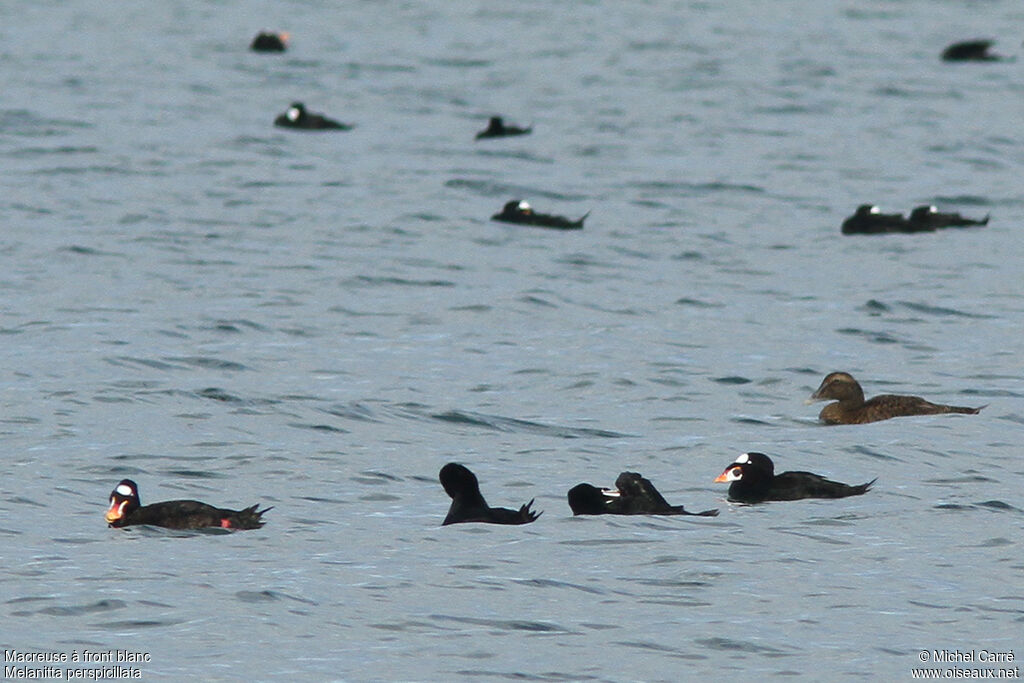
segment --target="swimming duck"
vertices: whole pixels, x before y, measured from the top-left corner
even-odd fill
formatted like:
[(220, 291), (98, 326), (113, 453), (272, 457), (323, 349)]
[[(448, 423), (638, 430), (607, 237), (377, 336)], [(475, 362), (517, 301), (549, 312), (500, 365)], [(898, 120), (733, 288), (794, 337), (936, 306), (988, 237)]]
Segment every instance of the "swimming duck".
[(532, 126), (523, 128), (512, 125), (505, 125), (501, 116), (494, 116), (490, 118), (488, 127), (484, 130), (477, 133), (475, 137), (476, 140), (487, 138), (518, 136), (528, 134), (532, 131)]
[(104, 517), (110, 527), (121, 527), (133, 525), (152, 525), (175, 529), (195, 529), (211, 527), (230, 529), (257, 529), (263, 526), (262, 515), (272, 508), (257, 510), (258, 504), (239, 511), (219, 508), (194, 500), (179, 500), (160, 502), (141, 507), (137, 484), (129, 479), (123, 479), (110, 494), (110, 506)]
[(305, 130), (349, 130), (354, 126), (347, 124), (343, 124), (316, 113), (308, 113), (302, 102), (294, 102), (286, 112), (275, 118), (274, 125), (282, 127)]
[(515, 510), (504, 508), (493, 508), (488, 505), (480, 492), (477, 478), (467, 467), (456, 463), (448, 463), (439, 471), (439, 479), (446, 492), (452, 499), (452, 503), (442, 525), (473, 522), (513, 525), (532, 523), (542, 514), (530, 510), (533, 500)]
[(286, 50), (289, 34), (285, 32), (280, 33), (266, 32), (260, 32), (252, 41), (250, 45), (250, 50), (258, 52), (283, 52)]
[(945, 61), (1000, 61), (1006, 58), (1001, 55), (990, 52), (990, 48), (996, 43), (992, 40), (980, 39), (957, 42), (952, 44), (942, 52), (941, 59)]
[(842, 234), (875, 234), (913, 231), (910, 224), (902, 214), (882, 214), (877, 206), (865, 204), (858, 207), (853, 215), (844, 221), (841, 228)]
[(764, 453), (751, 452), (742, 454), (715, 479), (714, 483), (730, 483), (728, 494), (729, 500), (745, 503), (758, 503), (768, 501), (788, 501), (811, 498), (821, 498), (832, 499), (865, 494), (877, 480), (854, 486), (830, 480), (817, 474), (800, 471), (784, 472), (778, 475), (774, 475), (774, 462)]
[(589, 215), (589, 211), (575, 221), (560, 216), (536, 213), (526, 201), (520, 200), (513, 200), (506, 203), (501, 212), (492, 216), (492, 220), (510, 223), (566, 230), (582, 229), (584, 220)]
[(988, 214), (982, 219), (972, 219), (964, 217), (958, 213), (940, 213), (935, 206), (923, 205), (914, 208), (911, 212), (909, 220), (912, 226), (920, 226), (920, 230), (932, 230), (949, 227), (982, 226), (987, 225), (989, 218)]
[(648, 514), (653, 515), (678, 515), (717, 516), (719, 510), (713, 509), (697, 513), (686, 511), (682, 505), (675, 506), (669, 505), (650, 481), (637, 472), (622, 472), (615, 481), (616, 489), (599, 489), (587, 483), (579, 484), (568, 491), (568, 502), (574, 515), (594, 515), (607, 514), (630, 515)]
[(863, 424), (903, 416), (928, 415), (950, 413), (977, 414), (984, 406), (976, 408), (934, 404), (920, 397), (888, 394), (876, 396), (866, 401), (861, 386), (848, 372), (833, 372), (826, 376), (819, 387), (809, 398), (808, 403), (817, 401), (832, 400), (836, 401), (825, 406), (818, 416), (825, 424)]

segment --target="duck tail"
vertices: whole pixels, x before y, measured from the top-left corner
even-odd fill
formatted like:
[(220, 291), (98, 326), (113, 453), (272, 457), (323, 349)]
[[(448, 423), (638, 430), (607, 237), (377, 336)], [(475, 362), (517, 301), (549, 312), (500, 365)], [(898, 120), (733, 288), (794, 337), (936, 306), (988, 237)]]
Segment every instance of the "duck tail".
[(262, 519), (262, 515), (271, 510), (273, 506), (258, 510), (258, 503), (238, 512), (236, 518), (237, 524), (236, 528), (241, 529), (257, 529), (262, 527), (265, 523)]

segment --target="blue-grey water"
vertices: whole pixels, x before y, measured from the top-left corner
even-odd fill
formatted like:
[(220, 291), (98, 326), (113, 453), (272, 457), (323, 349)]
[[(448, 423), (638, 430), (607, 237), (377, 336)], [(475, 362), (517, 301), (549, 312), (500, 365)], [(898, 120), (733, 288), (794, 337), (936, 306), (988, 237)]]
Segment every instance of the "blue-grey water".
[[(931, 650), (1024, 652), (1022, 325), (1024, 321), (1024, 61), (942, 64), (939, 52), (954, 39), (993, 37), (998, 51), (1023, 57), (1020, 1), (540, 2), (213, 2), (13, 0), (0, 5), (0, 359), (0, 646), (28, 653), (145, 653), (143, 680), (648, 680), (905, 680)], [(263, 530), (234, 533), (106, 528), (107, 495), (122, 477), (138, 481), (144, 502), (193, 497), (222, 506), (273, 505)], [(808, 469), (852, 484), (879, 478), (865, 497), (738, 507), (713, 480), (739, 452), (767, 451), (781, 469)], [(908, 393), (984, 409), (981, 414), (909, 418), (853, 427), (823, 427), (804, 400), (830, 370), (852, 371), (869, 393)], [(571, 517), (564, 492), (579, 481), (608, 486), (625, 469), (644, 472), (673, 503), (722, 509), (719, 518)], [(440, 525), (449, 502), (435, 477), (449, 460), (471, 467), (491, 504), (516, 506), (534, 497), (544, 515), (532, 526)], [(862, 202), (894, 213), (924, 203), (992, 219), (987, 228), (911, 236), (841, 237), (838, 226)], [(516, 197), (545, 212), (588, 217), (584, 231), (563, 233), (493, 223), (488, 217)], [(270, 125), (293, 99), (357, 127), (342, 134), (303, 134)], [(255, 55), (245, 48), (259, 29), (289, 30), (293, 44), (285, 55)], [(535, 129), (529, 137), (473, 142), (495, 113)]]

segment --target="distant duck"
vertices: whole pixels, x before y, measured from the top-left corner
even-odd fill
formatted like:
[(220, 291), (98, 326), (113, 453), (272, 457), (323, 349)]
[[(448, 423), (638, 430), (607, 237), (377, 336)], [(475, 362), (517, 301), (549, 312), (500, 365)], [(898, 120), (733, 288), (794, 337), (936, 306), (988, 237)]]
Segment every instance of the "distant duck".
[(616, 489), (600, 489), (586, 483), (579, 484), (568, 491), (567, 498), (574, 515), (595, 515), (606, 514), (629, 515), (676, 515), (717, 516), (718, 511), (714, 509), (697, 513), (686, 511), (682, 505), (674, 506), (668, 504), (651, 482), (638, 473), (630, 472), (622, 472), (615, 481)]
[(812, 498), (834, 499), (864, 494), (869, 491), (875, 480), (860, 485), (850, 485), (830, 480), (820, 475), (801, 471), (784, 472), (778, 475), (774, 474), (774, 464), (768, 456), (762, 453), (751, 452), (742, 454), (715, 479), (714, 483), (729, 483), (728, 498), (733, 501), (745, 503), (757, 503), (769, 501), (788, 501)]
[(941, 59), (945, 61), (1003, 61), (1005, 57), (996, 53), (991, 52), (990, 48), (996, 43), (992, 40), (980, 39), (957, 42), (952, 44), (942, 52)]
[(530, 508), (534, 501), (530, 501), (516, 510), (504, 508), (493, 508), (488, 505), (480, 492), (478, 481), (475, 475), (465, 466), (455, 463), (448, 463), (439, 471), (439, 479), (446, 492), (453, 500), (442, 525), (473, 522), (512, 525), (526, 524), (535, 521), (542, 513), (533, 512)]
[(511, 125), (505, 125), (501, 116), (495, 116), (490, 118), (488, 128), (477, 133), (475, 137), (477, 140), (486, 138), (507, 137), (525, 135), (531, 133), (533, 126), (524, 128)]
[(492, 220), (511, 223), (565, 230), (582, 229), (584, 221), (589, 214), (589, 211), (575, 221), (560, 216), (536, 213), (526, 201), (520, 200), (513, 200), (506, 203), (501, 212), (492, 216)]
[(110, 527), (121, 527), (133, 525), (150, 525), (176, 529), (196, 529), (212, 527), (230, 529), (257, 529), (265, 525), (261, 516), (270, 509), (257, 510), (258, 504), (239, 511), (219, 508), (194, 500), (179, 500), (159, 502), (141, 507), (137, 483), (126, 478), (120, 482), (111, 493), (109, 508), (104, 517)]
[(303, 130), (349, 130), (354, 126), (347, 124), (343, 124), (316, 113), (308, 113), (301, 102), (294, 102), (286, 112), (276, 117), (274, 125), (281, 127)]
[(876, 234), (912, 231), (909, 221), (901, 214), (882, 214), (876, 205), (863, 204), (859, 206), (853, 215), (844, 221), (841, 228), (842, 234)]
[(957, 213), (940, 213), (935, 206), (923, 205), (913, 209), (910, 215), (909, 222), (914, 226), (921, 226), (921, 230), (932, 230), (949, 227), (983, 226), (988, 224), (989, 218), (988, 214), (982, 219), (972, 219), (964, 217)]
[(977, 414), (984, 406), (976, 408), (935, 404), (917, 396), (895, 395), (885, 394), (876, 396), (866, 401), (861, 386), (848, 372), (833, 372), (826, 376), (819, 387), (806, 402), (827, 401), (836, 401), (825, 406), (819, 414), (819, 420), (830, 425), (841, 424), (845, 425), (869, 423), (904, 416), (928, 415), (952, 413)]
[(260, 32), (252, 41), (250, 45), (250, 50), (257, 52), (285, 52), (289, 36), (287, 32), (276, 33), (270, 32)]

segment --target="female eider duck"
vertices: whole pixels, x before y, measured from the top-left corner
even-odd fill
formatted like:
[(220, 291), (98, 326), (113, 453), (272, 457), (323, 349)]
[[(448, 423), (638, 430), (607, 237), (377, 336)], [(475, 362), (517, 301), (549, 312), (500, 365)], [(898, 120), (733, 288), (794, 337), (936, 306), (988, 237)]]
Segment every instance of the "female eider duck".
[(589, 215), (589, 211), (575, 221), (569, 219), (562, 216), (536, 213), (526, 201), (520, 200), (513, 200), (506, 203), (501, 212), (492, 216), (492, 220), (503, 222), (564, 230), (573, 230), (582, 229), (584, 221)]
[(727, 494), (731, 501), (746, 503), (758, 503), (768, 501), (788, 501), (812, 498), (833, 499), (865, 494), (877, 480), (858, 485), (851, 485), (833, 481), (811, 472), (791, 471), (775, 475), (773, 461), (763, 453), (743, 453), (715, 479), (714, 483), (731, 483)]
[(134, 525), (151, 525), (174, 529), (197, 529), (211, 527), (230, 529), (257, 529), (263, 526), (262, 515), (272, 508), (257, 510), (258, 504), (239, 511), (219, 508), (194, 500), (179, 500), (160, 502), (141, 507), (137, 484), (128, 478), (118, 484), (110, 495), (110, 505), (105, 515), (109, 527), (122, 527)]
[(294, 102), (286, 112), (275, 118), (274, 125), (281, 127), (303, 130), (349, 130), (354, 126), (347, 124), (343, 124), (316, 113), (308, 113), (302, 102)]
[(681, 505), (675, 506), (668, 504), (650, 481), (637, 472), (622, 472), (615, 481), (616, 489), (600, 489), (587, 483), (579, 484), (568, 491), (567, 498), (574, 515), (595, 515), (606, 514), (629, 515), (675, 515), (718, 516), (718, 510), (712, 509), (697, 513), (688, 511)]
[(542, 513), (533, 512), (530, 508), (534, 501), (530, 501), (516, 510), (504, 508), (493, 508), (488, 505), (480, 492), (478, 481), (475, 475), (465, 466), (455, 463), (448, 463), (439, 471), (439, 479), (445, 491), (453, 500), (442, 525), (474, 522), (513, 525), (527, 524), (536, 520)]
[(861, 386), (848, 372), (833, 372), (825, 377), (819, 387), (806, 402), (835, 400), (823, 408), (819, 415), (820, 420), (827, 424), (864, 424), (904, 416), (929, 415), (950, 413), (977, 414), (984, 406), (976, 408), (935, 404), (916, 396), (895, 395), (885, 394), (876, 396), (866, 401)]

